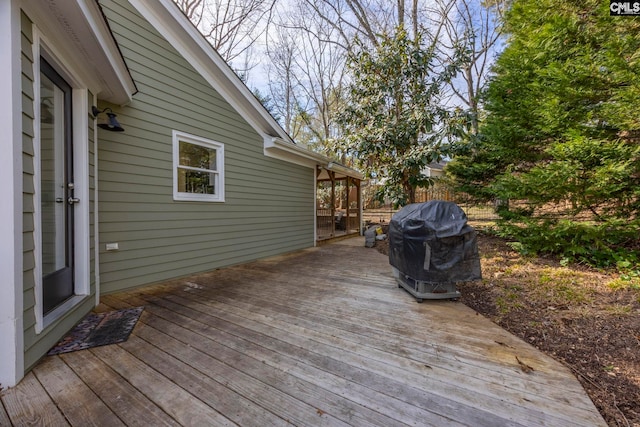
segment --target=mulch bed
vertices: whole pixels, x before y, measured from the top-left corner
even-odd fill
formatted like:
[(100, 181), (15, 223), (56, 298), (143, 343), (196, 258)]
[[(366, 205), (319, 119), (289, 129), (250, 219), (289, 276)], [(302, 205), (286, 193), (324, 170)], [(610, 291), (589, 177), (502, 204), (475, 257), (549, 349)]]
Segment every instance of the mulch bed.
[[(484, 280), (459, 284), (458, 288), (462, 295), (460, 301), (567, 366), (573, 371), (606, 421), (611, 426), (640, 426), (640, 290), (629, 287), (611, 286), (619, 278), (616, 272), (594, 270), (579, 266), (561, 266), (557, 260), (545, 258), (524, 258), (510, 248), (504, 240), (491, 236), (480, 234), (478, 241)], [(376, 241), (376, 250), (388, 255), (388, 241)]]

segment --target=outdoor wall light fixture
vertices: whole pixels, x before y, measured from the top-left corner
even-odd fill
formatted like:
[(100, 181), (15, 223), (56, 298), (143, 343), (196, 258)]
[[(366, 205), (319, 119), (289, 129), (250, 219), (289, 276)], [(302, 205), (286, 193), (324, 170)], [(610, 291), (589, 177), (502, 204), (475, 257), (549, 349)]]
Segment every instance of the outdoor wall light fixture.
[(102, 110), (98, 109), (96, 106), (92, 106), (92, 111), (93, 115), (97, 120), (97, 126), (101, 128), (109, 131), (120, 132), (124, 131), (124, 130), (116, 119), (117, 115), (113, 112), (111, 108), (106, 108)]

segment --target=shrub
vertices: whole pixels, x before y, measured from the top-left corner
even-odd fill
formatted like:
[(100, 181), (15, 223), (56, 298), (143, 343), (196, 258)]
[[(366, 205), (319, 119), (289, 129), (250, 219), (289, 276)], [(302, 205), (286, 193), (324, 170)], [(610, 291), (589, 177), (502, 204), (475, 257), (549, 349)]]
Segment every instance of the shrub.
[(574, 262), (581, 263), (596, 267), (615, 267), (622, 271), (636, 269), (640, 258), (640, 252), (638, 245), (640, 238), (640, 221), (633, 221), (611, 220), (599, 223), (567, 220), (541, 219), (526, 217), (521, 217), (518, 222), (510, 221), (499, 221), (498, 234), (516, 241), (514, 248), (524, 254), (550, 254), (560, 257), (564, 263)]

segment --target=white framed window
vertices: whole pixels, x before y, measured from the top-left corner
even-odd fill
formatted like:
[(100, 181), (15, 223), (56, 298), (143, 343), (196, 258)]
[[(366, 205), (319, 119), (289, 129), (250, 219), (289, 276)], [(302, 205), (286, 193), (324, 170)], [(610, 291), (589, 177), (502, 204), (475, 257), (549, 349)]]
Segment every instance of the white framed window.
[(173, 199), (179, 201), (191, 201), (224, 202), (224, 145), (220, 143), (204, 138), (174, 130), (173, 135)]

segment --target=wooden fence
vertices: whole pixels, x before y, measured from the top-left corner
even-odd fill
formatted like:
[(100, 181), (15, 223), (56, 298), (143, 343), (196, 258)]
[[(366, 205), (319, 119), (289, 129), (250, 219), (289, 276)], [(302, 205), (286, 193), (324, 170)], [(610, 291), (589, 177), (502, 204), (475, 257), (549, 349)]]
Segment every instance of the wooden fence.
[[(463, 209), (470, 222), (491, 222), (497, 220), (498, 216), (496, 212), (496, 207), (494, 203), (479, 203), (472, 201), (470, 197), (462, 193), (457, 193), (444, 185), (437, 184), (426, 189), (418, 189), (416, 196), (416, 202), (424, 202), (432, 200), (441, 200), (454, 202)], [(391, 204), (381, 204), (370, 199), (365, 199), (363, 207), (363, 220), (365, 224), (372, 223), (388, 223), (392, 215), (399, 209), (394, 209)]]

